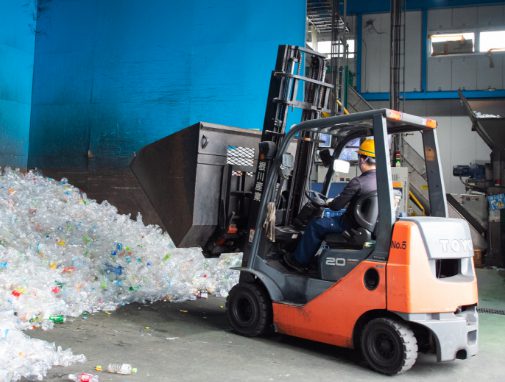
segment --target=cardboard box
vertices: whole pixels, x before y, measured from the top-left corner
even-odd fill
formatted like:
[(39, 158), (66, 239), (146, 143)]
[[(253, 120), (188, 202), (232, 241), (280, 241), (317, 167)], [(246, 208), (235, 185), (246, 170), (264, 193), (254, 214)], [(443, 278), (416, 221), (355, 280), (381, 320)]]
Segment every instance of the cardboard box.
[(482, 268), (483, 266), (483, 257), (482, 250), (478, 249), (474, 249), (474, 258), (473, 256), (474, 266), (477, 268)]
[(460, 54), (473, 53), (473, 40), (469, 39), (469, 40), (462, 39), (457, 41), (450, 41), (436, 42), (432, 43), (433, 56), (440, 55)]

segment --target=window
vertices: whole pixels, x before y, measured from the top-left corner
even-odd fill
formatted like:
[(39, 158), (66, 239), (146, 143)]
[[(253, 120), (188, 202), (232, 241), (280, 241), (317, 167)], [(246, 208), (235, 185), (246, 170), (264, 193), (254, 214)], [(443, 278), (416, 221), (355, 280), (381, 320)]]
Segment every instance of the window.
[[(317, 44), (317, 51), (320, 53), (327, 55), (328, 58), (330, 58), (331, 50), (332, 46), (331, 41), (319, 41)], [(349, 39), (347, 40), (348, 52), (348, 57), (350, 58), (354, 58), (355, 54), (355, 40), (353, 39)], [(338, 43), (337, 48), (337, 56), (339, 57), (343, 57), (344, 49), (343, 45)]]
[[(471, 32), (467, 31), (456, 33), (440, 33), (430, 35), (431, 47), (431, 56), (440, 56), (456, 54), (489, 53), (487, 52), (505, 52), (505, 30), (481, 31), (476, 30)], [(479, 48), (476, 50), (476, 45)]]
[(479, 39), (480, 37), (480, 43), (479, 50), (480, 52), (505, 51), (505, 29), (500, 31), (490, 31), (480, 32)]
[(431, 55), (434, 56), (440, 55), (461, 54), (474, 53), (474, 47), (475, 33), (471, 32), (464, 32), (462, 33), (440, 34), (435, 34), (430, 36), (431, 42)]
[(360, 138), (355, 138), (357, 139), (352, 140), (349, 142), (347, 144), (340, 154), (339, 159), (345, 160), (348, 161), (358, 161), (358, 157), (357, 150), (359, 148), (360, 144)]

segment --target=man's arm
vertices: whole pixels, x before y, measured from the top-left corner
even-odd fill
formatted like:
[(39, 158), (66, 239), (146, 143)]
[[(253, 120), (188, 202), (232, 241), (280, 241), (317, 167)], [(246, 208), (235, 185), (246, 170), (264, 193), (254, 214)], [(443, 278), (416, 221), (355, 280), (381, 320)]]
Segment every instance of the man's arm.
[(339, 196), (334, 199), (328, 203), (328, 207), (333, 210), (337, 211), (345, 207), (356, 193), (360, 192), (361, 187), (358, 179), (355, 177), (349, 182)]

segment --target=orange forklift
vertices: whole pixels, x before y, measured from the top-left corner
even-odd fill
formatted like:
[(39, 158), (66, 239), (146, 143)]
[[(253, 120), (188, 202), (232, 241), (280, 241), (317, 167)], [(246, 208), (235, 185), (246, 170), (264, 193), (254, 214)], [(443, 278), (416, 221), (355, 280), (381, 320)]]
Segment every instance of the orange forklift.
[[(332, 85), (326, 83), (325, 57), (311, 50), (282, 44), (279, 48), (275, 68), (271, 75), (265, 118), (261, 132), (200, 122), (145, 147), (134, 158), (131, 168), (174, 242), (179, 247), (200, 246), (209, 257), (222, 253), (244, 251), (239, 283), (231, 289), (226, 304), (228, 320), (234, 331), (247, 337), (276, 332), (348, 348), (359, 349), (372, 369), (390, 375), (404, 372), (414, 365), (419, 351), (436, 353), (438, 361), (465, 359), (476, 354), (478, 347), (477, 283), (472, 260), (473, 250), (467, 221), (448, 218), (436, 132), (436, 121), (385, 109), (322, 118), (322, 114), (332, 114), (329, 105)], [(361, 195), (351, 212), (359, 227), (325, 237), (310, 269), (302, 273), (294, 271), (283, 262), (284, 253), (293, 251), (307, 224), (324, 213), (325, 198), (335, 195), (346, 179), (354, 160), (344, 161), (354, 142), (371, 137), (375, 142), (377, 192)], [(416, 217), (397, 207), (389, 144), (390, 134), (414, 134), (424, 154), (429, 195), (429, 216)], [(291, 108), (302, 108), (301, 122), (287, 129)]]
[[(328, 99), (316, 58), (312, 56), (305, 81), (305, 105), (284, 97), (286, 84), (275, 86), (280, 77), (288, 81), (297, 76), (277, 69), (272, 75), (269, 98), (257, 163), (242, 267), (240, 281), (230, 292), (226, 305), (229, 323), (237, 333), (247, 336), (258, 336), (272, 331), (343, 347), (359, 349), (371, 368), (381, 373), (392, 375), (404, 372), (414, 365), (419, 350), (436, 352), (438, 361), (464, 359), (477, 354), (478, 317), (476, 307), (478, 301), (476, 278), (472, 259), (473, 251), (469, 228), (466, 221), (448, 217), (436, 132), (436, 121), (385, 109), (321, 118)], [(326, 235), (310, 272), (303, 274), (293, 271), (282, 262), (282, 253), (293, 251), (306, 225), (314, 218), (320, 217), (336, 173), (342, 166), (341, 155), (352, 141), (375, 138), (377, 192), (363, 195), (355, 204), (354, 219), (361, 226), (339, 234)], [(391, 134), (417, 134), (423, 148), (429, 189), (430, 217), (408, 217), (405, 210), (398, 214), (395, 204), (389, 143)], [(294, 126), (286, 133), (281, 122), (288, 106), (303, 107), (302, 122)], [(320, 168), (327, 169), (320, 192), (310, 189)], [(289, 63), (284, 50), (278, 55)], [(318, 158), (324, 164), (315, 169)]]
[[(272, 331), (343, 347), (359, 349), (371, 368), (381, 373), (392, 375), (404, 372), (414, 366), (419, 350), (436, 352), (438, 361), (465, 359), (477, 353), (478, 316), (476, 311), (477, 297), (477, 284), (472, 260), (473, 250), (470, 234), (466, 221), (448, 218), (436, 133), (436, 121), (385, 109), (306, 121), (292, 127), (278, 146), (265, 180), (256, 225), (250, 230), (245, 262), (241, 268), (241, 280), (230, 292), (227, 302), (227, 314), (233, 330), (245, 336), (259, 336)], [(331, 135), (334, 149), (325, 181), (330, 181), (341, 162), (338, 157), (349, 141), (358, 138), (373, 137), (375, 141), (377, 170), (377, 193), (363, 195), (352, 212), (361, 227), (344, 233), (327, 235), (316, 258), (315, 268), (305, 274), (292, 271), (282, 263), (279, 249), (290, 250), (303, 230), (288, 226), (277, 225), (269, 219), (284, 191), (279, 179), (289, 172), (294, 161), (288, 151), (291, 141), (309, 137), (315, 137), (321, 134)], [(422, 137), (428, 180), (431, 217), (398, 217), (395, 206), (387, 135), (418, 132)], [(318, 211), (325, 196), (306, 189), (309, 201), (301, 210)], [(326, 183), (322, 189), (330, 189)]]

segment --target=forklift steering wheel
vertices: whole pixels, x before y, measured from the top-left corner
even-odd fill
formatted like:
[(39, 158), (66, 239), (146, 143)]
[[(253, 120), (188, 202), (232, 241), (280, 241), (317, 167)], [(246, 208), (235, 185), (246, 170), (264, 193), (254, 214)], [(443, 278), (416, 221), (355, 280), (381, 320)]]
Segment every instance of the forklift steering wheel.
[(311, 203), (318, 207), (326, 207), (327, 205), (327, 197), (321, 193), (318, 192), (313, 190), (310, 190), (305, 192), (306, 197), (308, 198)]

